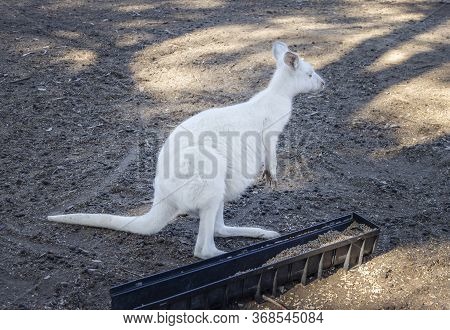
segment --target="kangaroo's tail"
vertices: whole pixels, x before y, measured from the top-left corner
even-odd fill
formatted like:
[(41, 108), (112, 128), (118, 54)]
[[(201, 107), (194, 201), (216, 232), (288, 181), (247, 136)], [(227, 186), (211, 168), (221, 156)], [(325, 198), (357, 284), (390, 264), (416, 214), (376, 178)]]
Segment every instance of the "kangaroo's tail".
[(72, 214), (48, 216), (48, 220), (55, 222), (81, 225), (104, 228), (141, 234), (148, 235), (156, 233), (166, 226), (176, 215), (177, 210), (165, 201), (159, 202), (160, 203), (155, 202), (149, 212), (140, 216), (120, 216), (105, 214)]

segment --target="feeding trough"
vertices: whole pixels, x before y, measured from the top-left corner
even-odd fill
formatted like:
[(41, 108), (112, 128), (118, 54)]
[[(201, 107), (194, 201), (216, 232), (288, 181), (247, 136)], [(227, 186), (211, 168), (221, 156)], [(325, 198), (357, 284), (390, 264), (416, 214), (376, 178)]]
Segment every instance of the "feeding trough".
[(377, 226), (356, 214), (346, 216), (272, 239), (189, 265), (154, 275), (114, 287), (110, 291), (113, 309), (212, 309), (225, 308), (239, 299), (253, 297), (257, 298), (266, 293), (277, 295), (279, 287), (291, 282), (299, 281), (305, 285), (309, 279), (320, 278), (326, 269), (342, 265), (346, 269), (363, 262), (363, 258), (374, 251), (379, 233)]

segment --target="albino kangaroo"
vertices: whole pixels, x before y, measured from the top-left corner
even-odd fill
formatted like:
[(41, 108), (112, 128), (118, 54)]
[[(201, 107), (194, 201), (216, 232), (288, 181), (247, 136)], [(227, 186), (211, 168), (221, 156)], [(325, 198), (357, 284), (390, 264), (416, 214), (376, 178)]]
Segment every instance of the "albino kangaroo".
[(215, 247), (214, 237), (243, 236), (269, 239), (280, 236), (277, 232), (257, 228), (225, 226), (223, 218), (224, 202), (238, 198), (254, 181), (264, 164), (264, 176), (269, 183), (276, 182), (276, 147), (279, 135), (290, 118), (293, 97), (298, 94), (319, 91), (324, 88), (324, 82), (319, 75), (315, 73), (311, 65), (289, 50), (285, 43), (275, 42), (272, 49), (276, 64), (276, 70), (267, 88), (254, 96), (247, 102), (222, 108), (208, 109), (188, 119), (175, 128), (166, 141), (159, 154), (154, 185), (154, 196), (152, 208), (145, 215), (129, 217), (103, 214), (75, 214), (48, 216), (50, 221), (100, 227), (147, 235), (157, 233), (179, 214), (192, 213), (200, 216), (199, 231), (195, 246), (194, 255), (200, 258), (209, 258), (225, 253)]

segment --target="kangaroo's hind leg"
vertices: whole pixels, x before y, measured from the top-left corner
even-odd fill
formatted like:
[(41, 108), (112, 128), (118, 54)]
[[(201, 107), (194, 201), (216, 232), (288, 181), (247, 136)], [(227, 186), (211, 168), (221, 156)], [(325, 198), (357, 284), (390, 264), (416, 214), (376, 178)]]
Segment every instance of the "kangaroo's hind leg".
[(228, 237), (237, 236), (257, 238), (262, 238), (269, 239), (279, 237), (280, 235), (278, 232), (251, 227), (237, 227), (225, 226), (223, 216), (223, 209), (224, 205), (223, 200), (219, 207), (218, 211), (216, 215), (214, 232), (215, 236), (220, 237)]
[(225, 252), (216, 248), (214, 240), (214, 232), (216, 215), (221, 205), (223, 205), (223, 202), (217, 202), (215, 203), (211, 203), (200, 210), (199, 214), (200, 216), (200, 221), (199, 230), (195, 247), (194, 254), (197, 257), (204, 259), (213, 257), (224, 253)]

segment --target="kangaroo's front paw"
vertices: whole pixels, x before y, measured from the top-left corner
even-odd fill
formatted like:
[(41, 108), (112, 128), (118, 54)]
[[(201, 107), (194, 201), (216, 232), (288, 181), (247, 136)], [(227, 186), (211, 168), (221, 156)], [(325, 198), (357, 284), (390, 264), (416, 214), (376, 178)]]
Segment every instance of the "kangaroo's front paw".
[(277, 180), (275, 176), (271, 174), (269, 170), (264, 170), (262, 177), (265, 181), (267, 185), (272, 186), (275, 188), (277, 187)]

